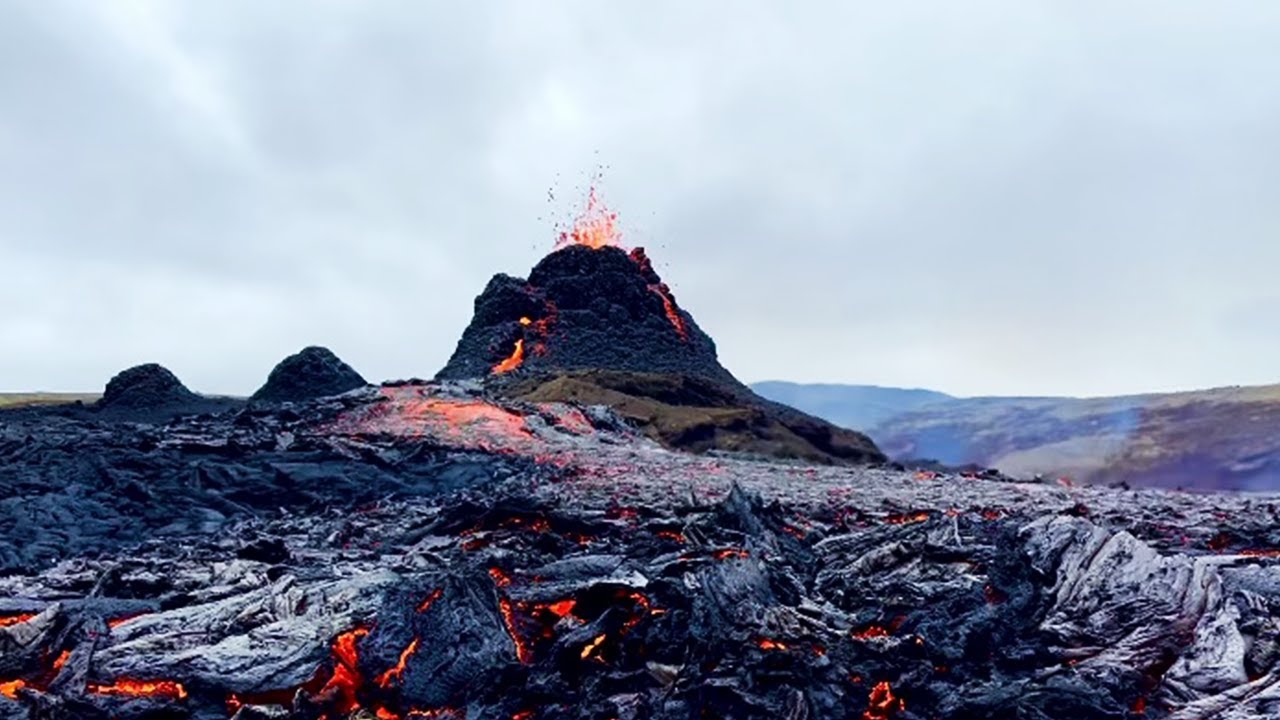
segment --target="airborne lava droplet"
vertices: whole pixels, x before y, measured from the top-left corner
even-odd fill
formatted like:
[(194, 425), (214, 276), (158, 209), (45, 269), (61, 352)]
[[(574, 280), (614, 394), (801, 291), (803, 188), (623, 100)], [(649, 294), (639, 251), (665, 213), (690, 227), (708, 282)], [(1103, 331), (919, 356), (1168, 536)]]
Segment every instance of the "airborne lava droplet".
[(610, 211), (598, 197), (596, 188), (592, 186), (589, 190), (586, 206), (581, 214), (575, 219), (571, 228), (561, 233), (555, 247), (556, 250), (573, 245), (581, 245), (595, 249), (606, 247), (621, 247), (621, 233), (617, 227), (617, 213)]

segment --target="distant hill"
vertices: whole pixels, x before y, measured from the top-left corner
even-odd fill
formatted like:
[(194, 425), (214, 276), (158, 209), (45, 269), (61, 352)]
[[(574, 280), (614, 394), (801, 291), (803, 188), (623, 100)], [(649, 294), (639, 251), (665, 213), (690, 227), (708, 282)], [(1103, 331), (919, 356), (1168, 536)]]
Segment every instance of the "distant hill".
[[(761, 394), (840, 424), (848, 423), (870, 435), (883, 451), (895, 459), (932, 459), (948, 465), (978, 464), (1019, 476), (1042, 475), (1067, 476), (1079, 481), (1196, 489), (1280, 490), (1280, 385), (1223, 388), (1179, 393), (1098, 398), (1012, 397), (954, 398), (937, 392), (935, 400), (921, 401), (923, 391), (861, 386), (804, 385), (762, 383), (754, 387)], [(849, 408), (861, 398), (868, 398), (866, 409)]]
[(751, 388), (764, 397), (799, 409), (847, 428), (865, 430), (906, 412), (934, 403), (957, 399), (944, 393), (922, 389), (906, 389), (866, 385), (804, 384), (781, 381), (766, 381), (752, 384)]

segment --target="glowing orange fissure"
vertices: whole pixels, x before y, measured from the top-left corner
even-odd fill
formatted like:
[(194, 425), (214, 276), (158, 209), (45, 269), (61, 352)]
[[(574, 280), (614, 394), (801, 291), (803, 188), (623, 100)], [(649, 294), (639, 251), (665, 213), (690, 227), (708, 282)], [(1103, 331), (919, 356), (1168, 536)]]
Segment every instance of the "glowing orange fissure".
[(862, 720), (889, 720), (895, 713), (904, 709), (905, 705), (900, 699), (894, 696), (889, 682), (881, 681), (873, 687), (868, 700), (868, 709), (863, 713)]
[(524, 339), (517, 339), (512, 354), (494, 366), (492, 369), (492, 374), (503, 374), (514, 370), (518, 368), (523, 364), (524, 356)]
[(416, 607), (416, 612), (421, 613), (425, 612), (438, 600), (443, 596), (443, 589), (436, 589)]
[(897, 525), (912, 524), (928, 521), (930, 514), (926, 511), (919, 511), (908, 514), (891, 515), (885, 518), (885, 523)]
[(416, 637), (411, 642), (402, 652), (399, 657), (396, 665), (386, 671), (378, 677), (377, 682), (380, 687), (385, 688), (389, 687), (393, 681), (399, 680), (403, 674), (408, 660), (418, 649), (420, 642)]
[(605, 641), (607, 637), (604, 633), (597, 636), (582, 649), (580, 653), (580, 658), (584, 660), (589, 658), (600, 646)]
[(358, 669), (357, 642), (370, 633), (367, 628), (359, 627), (338, 636), (333, 645), (332, 652), (335, 662), (332, 676), (321, 689), (321, 694), (335, 693), (335, 707), (339, 712), (350, 713), (359, 707), (356, 694), (363, 681)]
[(0, 616), (0, 627), (6, 627), (27, 622), (35, 618), (36, 614), (17, 614), (19, 615)]
[(19, 690), (26, 688), (44, 692), (57, 677), (71, 656), (71, 650), (63, 650), (56, 658), (48, 669), (37, 677), (28, 679), (17, 679), (0, 681), (0, 696), (16, 699)]
[[(670, 289), (665, 283), (658, 281), (648, 284), (649, 291), (658, 295), (663, 304), (665, 313), (669, 321), (682, 341), (689, 341), (688, 330)], [(636, 248), (629, 253), (630, 259), (637, 265), (645, 276), (656, 280), (657, 276), (653, 269), (652, 265), (643, 248)]]
[(89, 684), (87, 689), (91, 693), (105, 695), (132, 697), (148, 697), (163, 698), (173, 700), (182, 700), (187, 698), (187, 692), (184, 686), (179, 682), (167, 680), (160, 680), (144, 681), (128, 679), (118, 679), (111, 684)]

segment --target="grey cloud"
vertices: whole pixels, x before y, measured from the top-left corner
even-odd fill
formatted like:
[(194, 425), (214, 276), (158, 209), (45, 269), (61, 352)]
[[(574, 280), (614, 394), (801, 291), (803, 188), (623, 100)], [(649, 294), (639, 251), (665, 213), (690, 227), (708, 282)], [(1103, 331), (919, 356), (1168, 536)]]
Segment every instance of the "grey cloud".
[(810, 3), (798, 8), (763, 2), (651, 3), (624, 8), (583, 2), (432, 5), (417, 3), (84, 3), (31, 1), (0, 9), (0, 263), (13, 279), (0, 286), (0, 389), (94, 388), (126, 363), (160, 359), (200, 390), (248, 393), (278, 358), (308, 343), (327, 343), (369, 377), (427, 376), (442, 365), (490, 273), (523, 273), (553, 244), (553, 222), (571, 212), (594, 165), (606, 164), (605, 197), (621, 214), (628, 239), (648, 246), (681, 301), (717, 339), (725, 363), (743, 377), (923, 385), (959, 393), (1104, 393), (1279, 380), (1280, 336), (1257, 319), (1271, 306), (1280, 226), (1280, 96), (1273, 92), (1280, 7), (1265, 1), (1210, 5), (1137, 2)]

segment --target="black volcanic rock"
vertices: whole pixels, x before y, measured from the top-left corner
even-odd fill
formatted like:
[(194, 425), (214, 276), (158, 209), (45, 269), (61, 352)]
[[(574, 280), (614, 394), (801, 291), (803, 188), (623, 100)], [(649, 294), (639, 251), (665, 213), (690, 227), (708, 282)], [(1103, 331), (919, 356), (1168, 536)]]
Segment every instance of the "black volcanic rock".
[(628, 252), (616, 247), (592, 248), (576, 244), (550, 254), (534, 267), (527, 281), (502, 274), (495, 276), (476, 300), (474, 316), (446, 367), (437, 375), (443, 380), (489, 376), (508, 358), (519, 357), (517, 368), (524, 372), (594, 369), (687, 374), (741, 386), (718, 361), (714, 342), (698, 326), (690, 314), (682, 310), (641, 249)]
[(165, 408), (199, 402), (202, 398), (191, 391), (170, 371), (159, 364), (150, 363), (133, 367), (120, 372), (109, 381), (102, 396), (95, 405), (100, 409), (143, 410)]
[(252, 395), (251, 400), (275, 402), (292, 402), (336, 395), (367, 385), (363, 377), (328, 349), (323, 347), (311, 346), (282, 360), (271, 372), (265, 384)]

